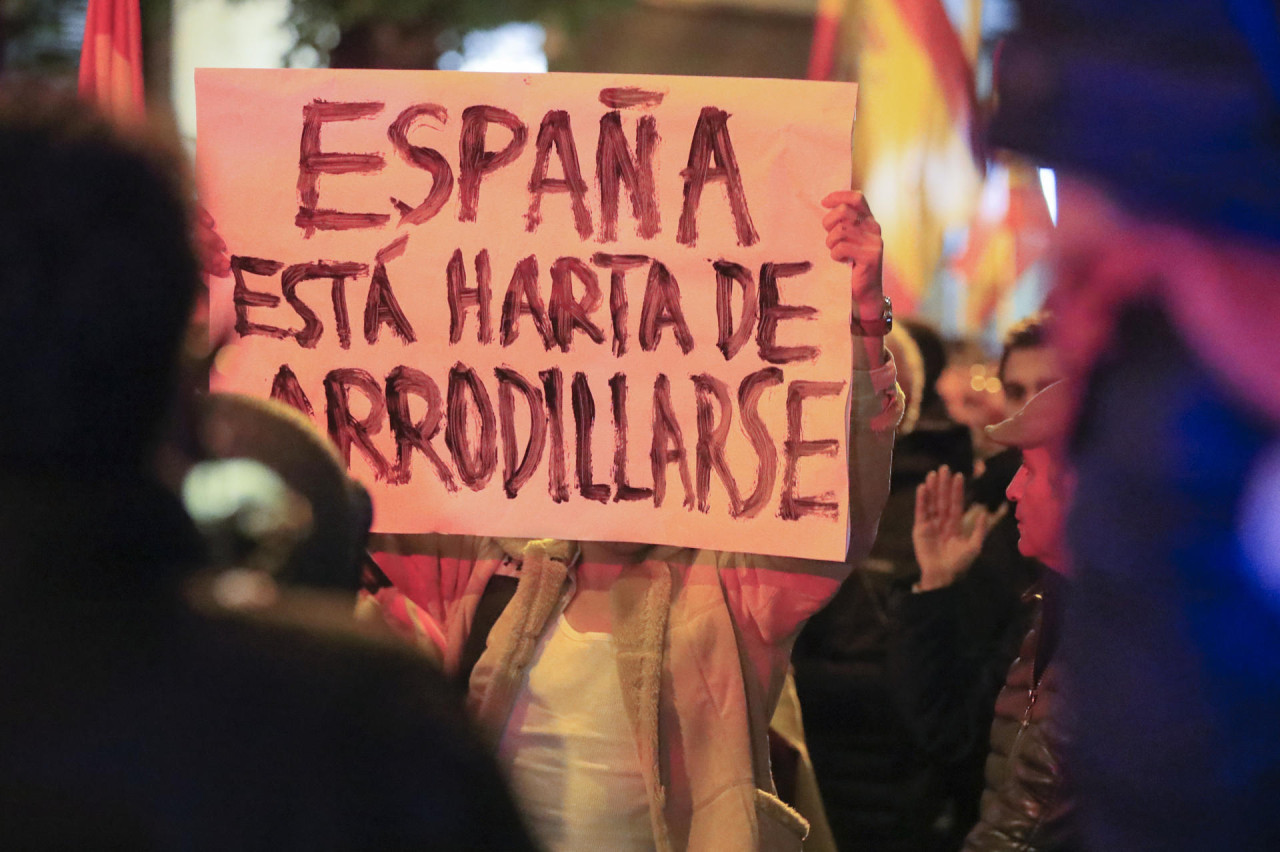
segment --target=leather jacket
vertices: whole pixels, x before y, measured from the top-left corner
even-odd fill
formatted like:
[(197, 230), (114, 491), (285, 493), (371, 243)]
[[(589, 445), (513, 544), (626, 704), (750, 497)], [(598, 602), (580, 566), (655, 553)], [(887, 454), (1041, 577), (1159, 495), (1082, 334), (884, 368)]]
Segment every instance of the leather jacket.
[(1058, 578), (1046, 577), (1044, 583), (1027, 592), (1034, 597), (1036, 612), (997, 699), (986, 767), (986, 785), (981, 800), (979, 821), (965, 840), (964, 852), (1041, 852), (1066, 848), (1071, 801), (1065, 788), (1061, 760), (1064, 744), (1063, 727), (1059, 712), (1059, 671), (1052, 657), (1056, 643), (1056, 610), (1045, 605), (1045, 591)]

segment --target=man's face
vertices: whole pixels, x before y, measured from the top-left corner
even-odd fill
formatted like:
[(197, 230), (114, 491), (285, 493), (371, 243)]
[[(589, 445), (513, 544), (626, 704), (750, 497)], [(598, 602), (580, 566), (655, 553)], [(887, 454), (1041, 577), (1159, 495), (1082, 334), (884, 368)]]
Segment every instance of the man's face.
[(1006, 361), (1001, 379), (1004, 395), (1005, 417), (1011, 417), (1034, 395), (1062, 377), (1051, 348), (1046, 345), (1012, 350)]
[(1019, 550), (1024, 555), (1039, 560), (1060, 573), (1065, 572), (1065, 553), (1063, 542), (1065, 511), (1070, 498), (1071, 478), (1060, 468), (1047, 448), (1037, 447), (1022, 450), (1023, 462), (1007, 489), (1007, 497), (1016, 504), (1015, 511), (1019, 532)]

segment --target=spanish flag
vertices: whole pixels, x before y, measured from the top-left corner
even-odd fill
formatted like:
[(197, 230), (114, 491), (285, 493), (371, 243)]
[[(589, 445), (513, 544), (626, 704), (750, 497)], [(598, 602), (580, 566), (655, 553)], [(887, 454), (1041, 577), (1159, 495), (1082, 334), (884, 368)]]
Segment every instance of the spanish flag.
[(965, 285), (966, 294), (965, 317), (969, 329), (981, 329), (998, 316), (1000, 306), (1013, 291), (1029, 268), (1047, 255), (1053, 229), (1052, 221), (1037, 169), (1028, 162), (1006, 157), (992, 165), (979, 208), (970, 226), (966, 247), (952, 262), (952, 268)]
[(882, 228), (885, 242), (885, 288), (900, 314), (915, 314), (928, 294), (942, 259), (944, 237), (950, 229), (963, 229), (973, 214), (982, 186), (983, 162), (973, 143), (976, 115), (971, 55), (977, 47), (976, 29), (980, 3), (969, 3), (972, 31), (962, 40), (940, 0), (856, 0), (856, 12), (846, 15), (844, 56), (856, 64), (839, 69), (859, 82), (858, 114), (853, 136), (854, 187), (862, 188)]
[(139, 0), (89, 0), (79, 70), (78, 86), (81, 97), (94, 104), (106, 114), (124, 121), (141, 120), (144, 114), (144, 99)]

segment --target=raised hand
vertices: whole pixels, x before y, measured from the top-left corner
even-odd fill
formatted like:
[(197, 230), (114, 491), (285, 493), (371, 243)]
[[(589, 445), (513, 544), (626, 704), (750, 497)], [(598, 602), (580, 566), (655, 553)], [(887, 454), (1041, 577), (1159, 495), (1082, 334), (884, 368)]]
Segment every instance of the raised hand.
[(971, 567), (979, 552), (986, 535), (1007, 510), (1005, 504), (993, 513), (978, 503), (966, 510), (964, 506), (964, 476), (945, 465), (927, 475), (925, 482), (917, 488), (915, 512), (912, 535), (916, 558), (921, 570), (921, 578), (916, 588), (921, 592), (948, 586)]

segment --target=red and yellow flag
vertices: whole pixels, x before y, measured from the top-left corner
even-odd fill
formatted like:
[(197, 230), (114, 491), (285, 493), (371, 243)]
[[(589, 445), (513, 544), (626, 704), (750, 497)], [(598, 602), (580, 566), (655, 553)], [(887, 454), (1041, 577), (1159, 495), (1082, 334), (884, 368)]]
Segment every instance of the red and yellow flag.
[(106, 114), (125, 121), (141, 120), (144, 113), (144, 99), (139, 0), (89, 0), (79, 71), (78, 89), (81, 97), (93, 103)]
[(839, 33), (845, 10), (845, 0), (819, 0), (816, 11), (807, 72), (807, 80), (829, 80), (835, 67), (836, 50), (839, 42)]
[(953, 269), (966, 285), (966, 320), (970, 328), (981, 328), (995, 316), (1002, 299), (1009, 295), (1028, 268), (1047, 254), (1052, 233), (1053, 225), (1037, 169), (1031, 164), (1019, 160), (995, 163), (991, 169), (978, 210), (971, 224), (965, 249), (953, 262)]
[[(940, 0), (857, 0), (857, 13), (846, 16), (846, 52), (857, 64), (853, 76), (860, 84), (853, 152), (854, 185), (863, 190), (883, 230), (885, 242), (885, 287), (900, 314), (913, 314), (926, 296), (941, 262), (944, 236), (949, 229), (963, 227), (972, 215), (982, 184), (982, 165), (972, 143), (976, 110), (971, 59)], [(971, 15), (980, 4), (970, 3)]]

